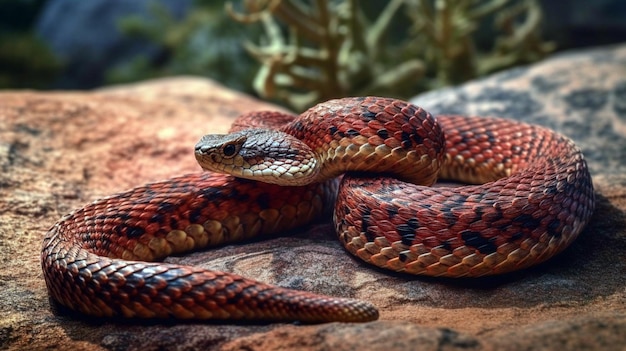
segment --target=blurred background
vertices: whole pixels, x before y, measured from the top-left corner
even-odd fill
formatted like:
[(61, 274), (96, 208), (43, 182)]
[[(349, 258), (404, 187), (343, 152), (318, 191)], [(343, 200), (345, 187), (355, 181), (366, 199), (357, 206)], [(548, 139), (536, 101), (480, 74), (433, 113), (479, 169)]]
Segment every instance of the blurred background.
[(0, 0), (0, 89), (92, 89), (102, 86), (176, 75), (191, 75), (212, 78), (231, 88), (283, 104), (296, 110), (301, 110), (319, 101), (338, 96), (374, 94), (409, 97), (424, 91), (459, 83), (497, 71), (534, 62), (554, 53), (572, 49), (626, 42), (626, 0), (403, 0), (368, 1), (346, 0), (234, 0), (230, 1), (178, 0)]

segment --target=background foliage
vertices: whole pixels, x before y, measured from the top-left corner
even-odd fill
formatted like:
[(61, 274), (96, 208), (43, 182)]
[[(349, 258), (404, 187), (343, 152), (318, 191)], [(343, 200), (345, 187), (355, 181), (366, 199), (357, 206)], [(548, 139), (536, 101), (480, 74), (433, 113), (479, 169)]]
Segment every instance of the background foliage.
[[(229, 0), (225, 9), (224, 2), (207, 0), (88, 0), (0, 0), (0, 88), (45, 88), (82, 89), (172, 75), (194, 75), (210, 77), (232, 88), (261, 96), (300, 110), (318, 101), (338, 96), (373, 94), (409, 97), (423, 91), (456, 84), (502, 69), (535, 61), (558, 49), (626, 41), (626, 2), (619, 0), (567, 0), (556, 2), (549, 0), (396, 0), (374, 1), (339, 0)], [(552, 15), (546, 22), (544, 13)]]

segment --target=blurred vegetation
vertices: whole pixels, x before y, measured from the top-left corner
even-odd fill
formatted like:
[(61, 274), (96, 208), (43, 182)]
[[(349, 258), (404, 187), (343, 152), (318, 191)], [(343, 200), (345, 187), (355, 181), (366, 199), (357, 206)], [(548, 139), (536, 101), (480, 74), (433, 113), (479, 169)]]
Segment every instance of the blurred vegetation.
[(252, 93), (251, 82), (257, 67), (253, 59), (246, 54), (240, 43), (243, 38), (256, 36), (255, 31), (234, 22), (225, 15), (223, 3), (210, 0), (196, 0), (193, 8), (182, 21), (177, 21), (160, 3), (153, 3), (150, 7), (150, 21), (140, 16), (130, 16), (121, 19), (118, 23), (120, 30), (127, 35), (148, 40), (157, 45), (161, 51), (155, 58), (149, 59), (145, 56), (140, 56), (129, 62), (110, 70), (106, 76), (107, 83), (122, 83), (157, 77), (177, 75), (196, 75), (210, 77), (234, 89)]
[[(120, 18), (117, 25), (124, 34), (152, 42), (157, 50), (127, 61), (106, 72), (106, 83), (120, 83), (171, 75), (196, 75), (210, 77), (230, 87), (282, 103), (296, 110), (302, 110), (319, 101), (347, 95), (385, 95), (407, 98), (423, 91), (458, 83), (502, 69), (538, 60), (554, 49), (553, 44), (544, 42), (541, 37), (542, 11), (536, 0), (397, 0), (375, 1), (339, 0), (232, 0), (225, 2), (209, 0), (195, 0), (193, 7), (182, 20), (175, 19), (164, 6), (154, 1), (148, 14)], [(34, 20), (46, 0), (0, 0), (0, 87), (46, 88), (54, 79), (63, 66), (31, 32)]]
[[(457, 83), (512, 66), (537, 60), (553, 50), (553, 44), (541, 41), (542, 10), (536, 0), (391, 0), (381, 3), (384, 7), (375, 11), (365, 8), (362, 1), (352, 0), (337, 1), (325, 0), (243, 0), (240, 11), (235, 12), (233, 2), (227, 2), (227, 9), (234, 19), (244, 24), (261, 23), (265, 32), (258, 45), (249, 40), (245, 43), (247, 51), (262, 64), (254, 82), (255, 91), (265, 98), (273, 98), (285, 102), (298, 111), (320, 101), (347, 95), (390, 95), (408, 97), (422, 91)], [(494, 38), (492, 43), (486, 43), (487, 50), (479, 50), (476, 33), (482, 27), (490, 31), (483, 37)], [(408, 16), (409, 24), (403, 29), (393, 28), (394, 24)]]
[[(353, 0), (253, 0), (230, 1), (226, 3), (226, 16), (221, 2), (200, 0), (184, 20), (176, 22), (161, 6), (152, 6), (154, 22), (131, 16), (119, 22), (124, 33), (146, 38), (164, 48), (163, 61), (156, 64), (140, 58), (109, 73), (109, 82), (131, 81), (156, 75), (191, 74), (208, 76), (236, 89), (249, 92), (252, 86), (261, 97), (281, 102), (299, 111), (317, 102), (336, 97), (352, 95), (391, 95), (407, 98), (423, 91), (458, 83), (505, 68), (538, 60), (554, 49), (553, 44), (541, 41), (542, 11), (536, 0), (395, 0), (368, 2)], [(479, 42), (478, 36), (491, 39), (486, 42)]]
[(62, 65), (47, 47), (31, 30), (36, 16), (44, 1), (26, 0), (0, 0), (0, 88), (47, 88), (60, 72)]

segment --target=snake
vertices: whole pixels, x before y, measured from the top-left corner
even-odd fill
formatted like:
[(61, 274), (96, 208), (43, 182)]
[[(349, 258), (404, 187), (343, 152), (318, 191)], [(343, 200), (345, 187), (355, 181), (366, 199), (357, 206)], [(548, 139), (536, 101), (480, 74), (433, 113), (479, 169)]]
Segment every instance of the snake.
[(336, 236), (347, 251), (369, 264), (396, 272), (437, 277), (468, 278), (507, 273), (542, 263), (568, 247), (590, 220), (595, 202), (591, 177), (581, 150), (568, 138), (544, 127), (496, 117), (444, 115), (435, 117), (424, 109), (399, 99), (376, 97), (350, 97), (323, 102), (298, 115), (268, 111), (245, 113), (233, 123), (230, 134), (207, 134), (195, 145), (195, 157), (203, 171), (143, 185), (93, 202), (61, 218), (44, 236), (41, 260), (44, 278), (52, 300), (72, 310), (98, 317), (231, 320), (316, 323), (329, 322), (364, 322), (376, 320), (380, 315), (374, 304), (351, 297), (336, 297), (272, 285), (231, 273), (163, 262), (167, 256), (288, 232), (332, 213)]

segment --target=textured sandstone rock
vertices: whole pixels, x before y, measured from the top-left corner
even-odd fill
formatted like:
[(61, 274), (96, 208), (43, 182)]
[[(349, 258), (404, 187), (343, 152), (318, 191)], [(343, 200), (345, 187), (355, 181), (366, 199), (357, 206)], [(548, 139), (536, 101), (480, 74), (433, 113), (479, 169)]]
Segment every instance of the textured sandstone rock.
[(296, 233), (258, 242), (239, 244), (167, 260), (234, 272), (275, 284), (333, 295), (364, 298), (379, 306), (382, 320), (368, 324), (282, 325), (240, 325), (209, 323), (155, 323), (93, 319), (58, 310), (49, 301), (38, 261), (42, 235), (62, 215), (98, 197), (158, 179), (200, 170), (193, 159), (192, 147), (203, 133), (225, 131), (234, 117), (245, 111), (274, 108), (198, 78), (175, 78), (84, 93), (2, 92), (0, 101), (0, 349), (42, 348), (135, 350), (192, 349), (261, 350), (271, 348), (314, 350), (371, 349), (395, 350), (406, 349), (619, 349), (626, 344), (626, 123), (626, 45), (560, 56), (530, 67), (512, 70), (454, 89), (439, 91), (415, 99), (435, 113), (447, 112), (504, 116), (546, 125), (570, 135), (588, 155), (598, 196), (597, 209), (589, 226), (568, 250), (541, 266), (506, 276), (473, 280), (443, 280), (391, 274), (371, 268), (348, 256), (335, 239), (329, 224), (316, 224)]

